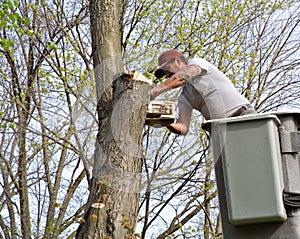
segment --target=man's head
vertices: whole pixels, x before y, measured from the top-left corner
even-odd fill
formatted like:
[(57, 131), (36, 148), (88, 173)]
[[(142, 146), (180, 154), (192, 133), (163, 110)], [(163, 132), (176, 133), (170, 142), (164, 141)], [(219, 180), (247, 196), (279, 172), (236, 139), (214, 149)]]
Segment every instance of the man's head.
[(163, 52), (158, 59), (158, 63), (159, 67), (158, 68), (155, 72), (155, 76), (158, 78), (162, 78), (164, 76), (170, 77), (170, 76), (186, 67), (187, 63), (187, 59), (185, 58), (183, 54), (174, 49)]

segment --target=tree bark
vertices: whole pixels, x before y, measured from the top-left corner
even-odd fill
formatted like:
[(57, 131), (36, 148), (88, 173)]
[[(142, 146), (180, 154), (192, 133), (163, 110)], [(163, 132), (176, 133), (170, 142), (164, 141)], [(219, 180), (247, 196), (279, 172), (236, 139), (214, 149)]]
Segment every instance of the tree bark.
[(106, 122), (100, 127), (96, 147), (92, 183), (84, 223), (79, 227), (76, 238), (107, 238), (116, 239), (129, 238), (133, 235), (136, 222), (137, 212), (139, 201), (140, 183), (140, 179), (142, 167), (142, 150), (141, 146), (142, 142), (142, 132), (146, 115), (146, 104), (148, 100), (149, 85), (143, 82), (130, 80), (129, 76), (123, 76), (114, 81), (114, 91), (112, 103), (112, 110)]
[(135, 81), (131, 75), (123, 74), (123, 69), (121, 49), (120, 16), (121, 0), (90, 0), (92, 41), (93, 47), (94, 71), (98, 101), (98, 107), (99, 129), (97, 139), (94, 159), (93, 174), (90, 187), (90, 193), (83, 222), (78, 228), (76, 238), (93, 239), (99, 238), (112, 239), (133, 238), (139, 201), (140, 181), (142, 166), (142, 133), (146, 115), (146, 105), (149, 101), (149, 85), (141, 81)]

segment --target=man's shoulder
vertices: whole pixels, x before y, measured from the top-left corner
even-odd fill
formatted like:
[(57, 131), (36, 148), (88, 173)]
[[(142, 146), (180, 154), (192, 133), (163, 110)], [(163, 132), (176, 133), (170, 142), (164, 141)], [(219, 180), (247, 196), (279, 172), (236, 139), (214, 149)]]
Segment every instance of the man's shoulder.
[(199, 57), (193, 57), (195, 58), (190, 58), (189, 61), (193, 61), (206, 62), (212, 64), (210, 62), (203, 58)]
[(190, 59), (189, 58), (188, 65), (192, 65), (194, 64), (198, 65), (202, 68), (208, 70), (212, 67), (213, 67), (213, 64), (212, 64), (206, 60), (202, 58), (197, 58), (199, 57)]

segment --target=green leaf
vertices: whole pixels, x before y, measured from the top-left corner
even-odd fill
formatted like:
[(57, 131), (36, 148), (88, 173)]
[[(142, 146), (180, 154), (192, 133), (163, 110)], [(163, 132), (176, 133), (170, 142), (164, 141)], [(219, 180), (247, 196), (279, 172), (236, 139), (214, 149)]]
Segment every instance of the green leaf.
[(27, 33), (27, 34), (30, 38), (34, 33), (34, 31), (32, 30), (28, 30)]
[(19, 14), (15, 13), (13, 13), (9, 15), (9, 19), (13, 21), (17, 21), (20, 17)]
[(14, 0), (14, 5), (16, 9), (19, 5), (19, 4), (18, 0)]
[(22, 18), (22, 22), (23, 21), (25, 25), (29, 26), (30, 24), (30, 19), (28, 18)]
[(20, 36), (24, 36), (24, 30), (22, 29), (18, 29), (18, 34), (19, 32)]
[(15, 8), (14, 4), (10, 1), (7, 1), (7, 3), (8, 7), (12, 10), (16, 9)]
[(30, 4), (29, 6), (33, 11), (37, 11), (38, 10), (38, 6), (34, 4)]
[(52, 49), (56, 51), (58, 48), (58, 46), (52, 41), (51, 41), (47, 43), (47, 48), (48, 46), (51, 50)]
[(15, 126), (15, 122), (12, 122), (9, 126), (9, 128), (13, 129)]

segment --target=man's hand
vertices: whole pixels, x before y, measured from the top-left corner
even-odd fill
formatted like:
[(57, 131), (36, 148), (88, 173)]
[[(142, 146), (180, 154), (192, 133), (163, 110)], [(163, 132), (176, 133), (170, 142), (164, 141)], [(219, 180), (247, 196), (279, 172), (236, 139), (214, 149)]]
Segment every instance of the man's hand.
[(150, 100), (154, 100), (156, 97), (165, 92), (171, 89), (173, 89), (181, 86), (185, 84), (186, 81), (185, 80), (180, 74), (175, 74), (170, 77), (170, 78), (160, 85), (152, 90), (151, 89), (150, 96)]
[(180, 109), (179, 111), (178, 122), (176, 123), (172, 123), (166, 126), (170, 131), (176, 134), (182, 135), (186, 135), (188, 133), (189, 129), (190, 122), (191, 120), (192, 110), (188, 109)]
[(188, 128), (185, 124), (181, 123), (173, 123), (165, 126), (173, 133), (180, 135), (185, 135), (187, 134), (189, 129)]

